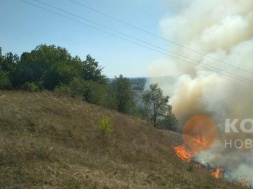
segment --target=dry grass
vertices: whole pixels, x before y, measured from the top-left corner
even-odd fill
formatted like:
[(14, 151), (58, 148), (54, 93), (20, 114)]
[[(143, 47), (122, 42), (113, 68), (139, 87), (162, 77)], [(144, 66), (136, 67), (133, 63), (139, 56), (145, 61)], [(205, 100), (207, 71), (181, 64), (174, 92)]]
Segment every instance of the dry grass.
[[(184, 163), (176, 157), (172, 149), (180, 140), (178, 134), (172, 132), (156, 130), (148, 123), (137, 118), (132, 118), (104, 108), (88, 104), (77, 99), (58, 97), (48, 92), (38, 93), (8, 92), (0, 91), (0, 188), (83, 188), (87, 189), (91, 188), (106, 189), (132, 188), (136, 189), (175, 188), (181, 189), (186, 188), (200, 189), (209, 188), (239, 188), (224, 180), (213, 178), (208, 171), (196, 167), (188, 163)], [(98, 130), (99, 121), (105, 116), (113, 118), (114, 131), (107, 135), (102, 135)]]

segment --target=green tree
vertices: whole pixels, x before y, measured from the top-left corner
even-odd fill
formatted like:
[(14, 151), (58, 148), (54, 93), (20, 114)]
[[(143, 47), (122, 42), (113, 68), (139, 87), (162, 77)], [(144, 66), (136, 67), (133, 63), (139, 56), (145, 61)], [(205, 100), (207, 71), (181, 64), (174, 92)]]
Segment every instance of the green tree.
[(117, 104), (115, 92), (113, 91), (112, 86), (107, 83), (103, 84), (101, 84), (91, 80), (90, 81), (86, 81), (80, 78), (74, 78), (69, 84), (65, 85), (61, 85), (55, 88), (54, 90), (57, 94), (66, 96), (77, 97), (81, 98), (87, 102), (90, 103), (95, 104), (106, 107), (112, 109), (117, 109)]
[(44, 84), (45, 89), (53, 90), (56, 86), (67, 84), (68, 84), (76, 77), (78, 77), (78, 74), (77, 74), (74, 66), (67, 62), (66, 63), (60, 62), (58, 63), (49, 67), (47, 72), (43, 78)]
[(66, 95), (74, 97), (82, 97), (85, 101), (110, 108), (117, 109), (117, 101), (116, 94), (105, 75), (102, 72), (103, 69), (96, 60), (89, 55), (87, 55), (86, 60), (82, 61), (78, 56), (72, 57), (66, 49), (61, 47), (57, 47), (54, 45), (40, 45), (30, 52), (24, 52), (21, 56), (20, 61), (18, 56), (9, 53), (4, 56), (2, 56), (0, 47), (0, 89), (8, 89), (13, 86), (16, 89), (20, 89), (29, 91), (52, 90), (56, 91), (60, 95)]
[(175, 115), (175, 114), (172, 113), (170, 109), (163, 118), (158, 121), (159, 127), (163, 129), (169, 129), (167, 130), (177, 131), (179, 122), (178, 121)]
[(10, 82), (9, 74), (6, 72), (0, 71), (0, 90), (2, 90), (11, 89), (12, 87), (11, 80)]
[(86, 60), (83, 62), (82, 77), (85, 80), (91, 80), (100, 83), (106, 83), (106, 76), (102, 74), (103, 67), (102, 69), (101, 65), (100, 67), (97, 61), (89, 55), (87, 55)]
[(11, 53), (12, 52), (6, 53), (3, 57), (2, 54), (2, 50), (0, 47), (0, 89), (4, 90), (5, 89), (10, 89), (12, 88), (11, 79), (10, 81), (10, 76), (11, 72), (15, 69), (16, 66), (19, 61), (19, 59), (18, 55)]
[(30, 52), (26, 52), (22, 54), (20, 62), (14, 72), (13, 72), (11, 77), (13, 85), (17, 88), (22, 88), (23, 85), (28, 82), (30, 83), (41, 84), (43, 88), (50, 90), (54, 89), (56, 86), (69, 83), (74, 77), (81, 77), (82, 61), (77, 57), (73, 58), (68, 52), (65, 48), (57, 47), (54, 45), (40, 45)]
[(103, 84), (93, 81), (84, 81), (84, 91), (83, 96), (82, 94), (84, 100), (90, 103), (95, 104), (113, 109), (117, 109), (117, 103), (115, 93), (112, 89), (110, 85), (106, 84), (108, 83)]
[(10, 72), (14, 69), (16, 65), (19, 61), (19, 58), (17, 54), (14, 54), (10, 52), (8, 53), (6, 53), (3, 57), (1, 54), (0, 67), (0, 71), (9, 72)]
[(130, 114), (132, 111), (134, 107), (134, 99), (132, 90), (132, 86), (128, 78), (124, 77), (121, 75), (117, 78), (116, 76), (112, 83), (113, 88), (116, 93), (117, 105), (117, 109), (118, 111), (123, 113)]
[(154, 126), (158, 125), (157, 124), (158, 119), (164, 118), (165, 117), (167, 112), (172, 108), (170, 105), (168, 105), (169, 96), (163, 96), (163, 92), (158, 86), (158, 84), (151, 84), (149, 88), (149, 90), (145, 91), (142, 97), (143, 102), (148, 113), (149, 118), (150, 118), (153, 123)]

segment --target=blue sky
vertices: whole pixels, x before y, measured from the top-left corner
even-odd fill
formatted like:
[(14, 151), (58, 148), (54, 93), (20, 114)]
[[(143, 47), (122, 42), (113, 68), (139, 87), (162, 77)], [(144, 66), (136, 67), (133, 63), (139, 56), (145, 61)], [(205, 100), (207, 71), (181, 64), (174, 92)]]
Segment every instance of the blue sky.
[[(30, 51), (40, 44), (53, 44), (57, 46), (65, 47), (73, 56), (77, 55), (84, 59), (87, 54), (91, 54), (104, 68), (104, 72), (108, 77), (112, 77), (122, 74), (129, 77), (147, 76), (147, 66), (152, 62), (164, 56), (158, 53), (136, 45), (83, 25), (27, 4), (19, 0), (0, 0), (0, 45), (4, 53), (9, 52), (17, 53), (19, 56), (23, 52)], [(112, 16), (155, 34), (161, 36), (159, 22), (167, 13), (167, 11), (164, 0), (98, 0), (94, 1), (88, 0), (75, 0), (77, 1)], [(68, 11), (92, 21), (134, 37), (139, 38), (153, 44), (166, 48), (165, 42), (123, 24), (117, 22), (74, 3), (69, 0), (39, 0)], [(33, 0), (24, 0), (26, 1), (60, 13), (84, 23), (90, 24), (85, 21), (62, 12), (53, 9)]]

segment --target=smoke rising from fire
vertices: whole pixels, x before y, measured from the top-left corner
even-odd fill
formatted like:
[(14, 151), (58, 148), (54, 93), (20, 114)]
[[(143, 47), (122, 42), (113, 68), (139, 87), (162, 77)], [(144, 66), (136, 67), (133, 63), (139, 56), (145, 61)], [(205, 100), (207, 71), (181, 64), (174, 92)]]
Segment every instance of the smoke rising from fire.
[[(233, 74), (228, 77), (228, 74), (217, 70), (212, 71), (198, 66), (194, 66), (183, 61), (171, 58), (167, 58), (149, 66), (150, 74), (154, 78), (151, 82), (156, 82), (163, 90), (165, 94), (171, 97), (170, 102), (173, 106), (173, 111), (182, 124), (193, 115), (207, 115), (213, 119), (219, 128), (219, 133), (223, 138), (225, 123), (225, 119), (253, 119), (253, 22), (253, 0), (226, 0), (222, 1), (218, 0), (210, 0), (176, 1), (178, 2), (168, 0), (167, 4), (173, 8), (167, 16), (161, 20), (160, 25), (165, 38), (199, 52), (203, 53), (208, 56), (204, 56), (188, 50), (179, 46), (170, 45), (169, 48), (178, 54), (197, 60), (201, 66), (210, 65), (226, 71)], [(214, 166), (222, 166), (225, 170), (225, 176), (229, 179), (238, 180), (242, 176), (247, 182), (253, 182), (253, 160), (252, 162), (253, 149), (245, 151), (233, 148), (224, 148), (224, 140), (219, 140), (210, 150), (201, 152), (196, 159), (203, 163), (208, 163)], [(231, 137), (235, 139), (253, 138), (252, 135), (248, 135), (231, 133)], [(250, 84), (231, 78), (236, 75), (252, 81)], [(154, 77), (161, 76), (161, 73), (167, 76), (171, 76), (170, 81)], [(214, 58), (222, 61), (222, 62), (211, 59)], [(158, 71), (156, 70), (164, 70), (164, 72)], [(240, 67), (242, 70), (234, 67)]]

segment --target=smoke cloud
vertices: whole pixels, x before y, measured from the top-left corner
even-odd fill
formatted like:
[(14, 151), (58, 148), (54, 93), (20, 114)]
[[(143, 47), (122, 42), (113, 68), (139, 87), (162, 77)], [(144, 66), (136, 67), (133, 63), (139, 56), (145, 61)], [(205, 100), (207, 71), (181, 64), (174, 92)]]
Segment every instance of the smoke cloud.
[[(170, 96), (170, 102), (173, 106), (173, 110), (182, 125), (190, 116), (202, 114), (210, 116), (219, 127), (220, 140), (209, 150), (200, 153), (197, 159), (203, 163), (208, 163), (214, 166), (221, 166), (225, 168), (226, 172), (225, 177), (232, 180), (239, 180), (242, 178), (252, 184), (253, 182), (253, 163), (252, 158), (253, 152), (253, 148), (249, 149), (225, 148), (223, 139), (229, 137), (231, 139), (253, 139), (252, 134), (236, 133), (230, 133), (225, 136), (224, 132), (225, 122), (226, 119), (253, 119), (253, 27), (253, 0), (226, 0), (222, 1), (218, 0), (208, 0), (176, 1), (178, 2), (168, 0), (167, 7), (172, 7), (166, 17), (161, 20), (160, 25), (165, 38), (206, 55), (206, 57), (181, 47), (170, 45), (169, 48), (178, 54), (196, 60), (196, 67), (184, 61), (167, 57), (163, 60), (161, 60), (149, 66), (150, 76), (155, 78), (151, 82), (156, 82), (163, 90), (165, 94)], [(164, 75), (169, 76), (169, 80), (154, 77), (161, 76), (161, 72)], [(207, 69), (202, 67), (207, 65), (218, 68), (218, 70), (211, 68)], [(246, 78), (247, 82), (238, 81), (241, 77)], [(239, 79), (230, 78), (239, 76)], [(213, 59), (222, 60), (217, 61)]]

